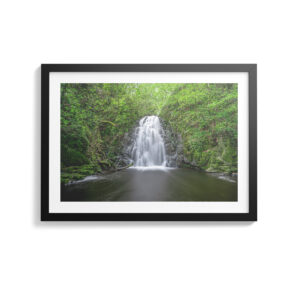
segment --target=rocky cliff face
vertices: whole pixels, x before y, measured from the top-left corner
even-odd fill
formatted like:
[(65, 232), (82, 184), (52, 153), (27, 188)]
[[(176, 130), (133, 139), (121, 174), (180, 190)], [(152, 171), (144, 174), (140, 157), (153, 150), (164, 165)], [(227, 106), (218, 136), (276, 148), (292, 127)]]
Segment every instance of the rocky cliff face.
[[(184, 153), (184, 149), (183, 140), (180, 134), (177, 134), (165, 120), (160, 118), (160, 121), (162, 129), (161, 135), (163, 136), (167, 158), (167, 167), (185, 167), (197, 169), (212, 173), (229, 174), (236, 174), (236, 171), (232, 171), (232, 167), (230, 164), (230, 153), (231, 148), (224, 143), (222, 139), (219, 139), (217, 146), (202, 153), (200, 160), (194, 157), (190, 157)], [(132, 156), (132, 150), (138, 125), (138, 121), (130, 132), (125, 134), (123, 141), (123, 151), (118, 157), (117, 166), (125, 166), (133, 163)]]
[(175, 133), (172, 129), (167, 122), (162, 119), (160, 119), (161, 124), (163, 129), (163, 137), (164, 139), (168, 164), (167, 162), (168, 167), (178, 167), (182, 164), (183, 156), (183, 149), (181, 136)]
[(124, 137), (123, 141), (122, 150), (121, 154), (119, 156), (121, 163), (121, 164), (126, 165), (133, 163), (133, 161), (131, 155), (132, 149), (134, 142), (136, 132), (139, 122), (137, 121), (135, 125), (132, 129), (132, 130), (125, 134)]

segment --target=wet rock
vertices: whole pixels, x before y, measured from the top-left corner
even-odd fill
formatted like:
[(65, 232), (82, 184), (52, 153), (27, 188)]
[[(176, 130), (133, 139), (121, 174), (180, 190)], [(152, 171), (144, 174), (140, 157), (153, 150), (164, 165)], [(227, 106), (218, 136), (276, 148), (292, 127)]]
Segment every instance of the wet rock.
[(135, 138), (137, 128), (139, 124), (138, 120), (135, 125), (132, 129), (132, 130), (125, 134), (124, 136), (122, 148), (122, 151), (120, 155), (120, 159), (124, 165), (127, 165), (132, 163), (133, 161), (131, 155), (132, 157), (132, 150)]
[(166, 152), (167, 156), (167, 165), (170, 167), (175, 167), (180, 166), (181, 162), (183, 159), (183, 151), (182, 140), (180, 135), (176, 134), (169, 124), (167, 122), (160, 118), (161, 125), (163, 129), (162, 135), (165, 143)]

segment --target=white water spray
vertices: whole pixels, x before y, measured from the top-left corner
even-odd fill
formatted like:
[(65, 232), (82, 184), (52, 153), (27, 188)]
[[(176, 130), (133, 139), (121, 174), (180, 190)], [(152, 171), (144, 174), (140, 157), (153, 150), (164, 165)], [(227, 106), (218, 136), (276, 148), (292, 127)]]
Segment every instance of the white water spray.
[(163, 130), (161, 126), (159, 118), (156, 116), (147, 116), (142, 118), (139, 122), (139, 127), (136, 128), (134, 145), (133, 146), (131, 153), (132, 158), (134, 162), (134, 167), (166, 167), (167, 162), (164, 141), (162, 136)]

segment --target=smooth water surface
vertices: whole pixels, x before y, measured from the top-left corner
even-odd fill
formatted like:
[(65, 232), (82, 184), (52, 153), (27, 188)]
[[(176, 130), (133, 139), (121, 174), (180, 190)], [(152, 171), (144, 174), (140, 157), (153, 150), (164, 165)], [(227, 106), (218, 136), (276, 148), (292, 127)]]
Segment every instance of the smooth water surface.
[(93, 176), (77, 183), (62, 187), (62, 201), (237, 201), (237, 182), (225, 180), (209, 174), (189, 169), (173, 168), (161, 168), (132, 168), (102, 176)]

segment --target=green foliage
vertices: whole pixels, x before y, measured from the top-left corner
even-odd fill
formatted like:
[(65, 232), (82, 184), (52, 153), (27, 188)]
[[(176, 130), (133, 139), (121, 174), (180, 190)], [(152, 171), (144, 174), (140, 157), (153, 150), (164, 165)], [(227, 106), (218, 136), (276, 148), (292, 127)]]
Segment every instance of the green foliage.
[(61, 152), (62, 182), (78, 179), (102, 170), (114, 168), (119, 155), (122, 149), (122, 143), (125, 134), (131, 130), (139, 119), (146, 115), (158, 115), (166, 121), (183, 140), (184, 156), (195, 166), (210, 171), (236, 172), (237, 168), (237, 84), (108, 84), (71, 84), (61, 84)]
[(89, 162), (86, 156), (82, 153), (75, 149), (67, 147), (69, 146), (63, 145), (62, 145), (61, 155), (61, 159), (63, 166), (76, 166), (82, 165)]
[(237, 84), (184, 84), (178, 86), (172, 93), (163, 107), (161, 114), (162, 118), (168, 121), (177, 132), (182, 135), (184, 145), (184, 154), (186, 158), (196, 166), (208, 171), (225, 172), (229, 173), (237, 171)]

